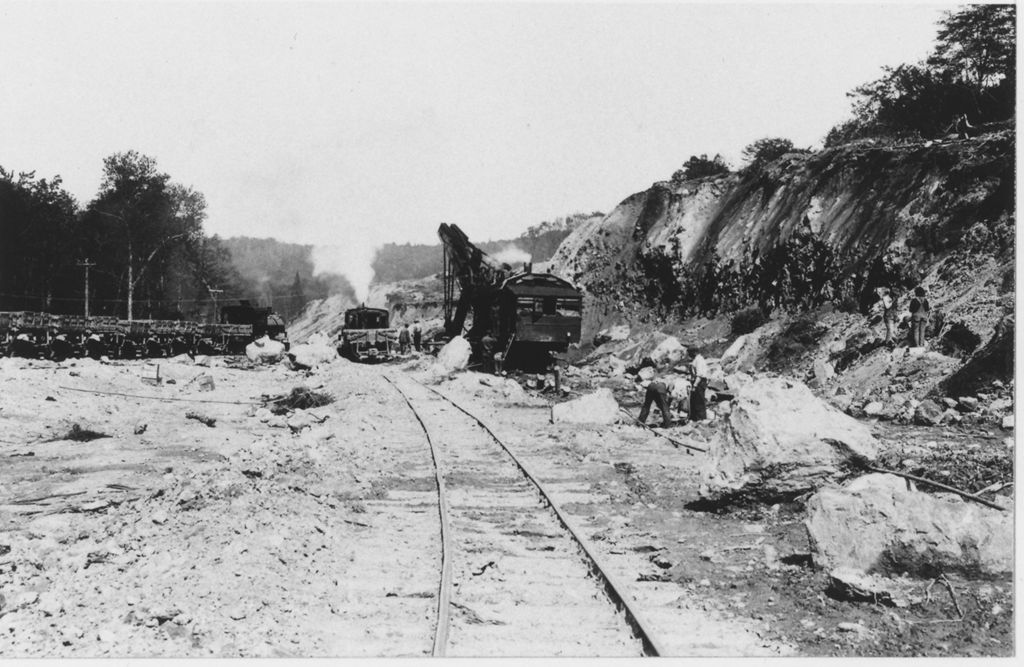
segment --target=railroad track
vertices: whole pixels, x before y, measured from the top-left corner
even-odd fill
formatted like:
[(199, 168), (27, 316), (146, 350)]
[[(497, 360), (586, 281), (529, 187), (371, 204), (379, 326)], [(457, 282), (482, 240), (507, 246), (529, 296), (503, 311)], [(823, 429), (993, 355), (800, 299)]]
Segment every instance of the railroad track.
[(423, 430), (434, 464), (441, 531), (441, 572), (437, 598), (437, 616), (432, 655), (495, 656), (656, 656), (664, 653), (623, 587), (599, 562), (592, 547), (573, 529), (564, 512), (555, 504), (542, 483), (526, 469), (514, 453), (480, 419), (439, 392), (407, 376), (385, 377), (403, 398)]

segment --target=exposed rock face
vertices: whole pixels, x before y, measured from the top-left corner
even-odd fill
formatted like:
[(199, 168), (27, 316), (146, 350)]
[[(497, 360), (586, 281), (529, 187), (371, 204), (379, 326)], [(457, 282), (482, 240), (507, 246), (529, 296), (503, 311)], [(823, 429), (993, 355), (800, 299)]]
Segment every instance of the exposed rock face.
[(766, 500), (790, 498), (846, 476), (864, 462), (874, 460), (878, 445), (867, 428), (819, 399), (802, 383), (775, 378), (753, 380), (741, 388), (732, 406), (725, 428), (711, 448), (711, 453), (704, 467), (701, 495), (706, 501), (725, 500), (737, 496)]
[(841, 567), (855, 568), (868, 573), (894, 574), (903, 572), (930, 577), (942, 571), (958, 571), (968, 574), (996, 574), (1013, 572), (1013, 514), (985, 507), (950, 494), (935, 495), (909, 490), (906, 481), (894, 475), (868, 474), (841, 487), (822, 489), (808, 501), (806, 524), (816, 565), (832, 568)]
[(602, 388), (595, 392), (575, 400), (557, 404), (552, 407), (552, 420), (556, 423), (579, 423), (610, 424), (619, 421), (619, 407), (610, 389)]

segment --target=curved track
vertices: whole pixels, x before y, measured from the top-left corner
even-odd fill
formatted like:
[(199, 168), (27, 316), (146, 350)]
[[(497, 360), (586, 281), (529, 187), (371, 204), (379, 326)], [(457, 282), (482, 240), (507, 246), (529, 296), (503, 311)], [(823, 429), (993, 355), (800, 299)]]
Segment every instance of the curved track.
[(573, 529), (564, 512), (552, 500), (543, 485), (481, 419), (446, 396), (407, 377), (386, 378), (402, 396), (424, 431), (435, 467), (442, 546), (442, 563), (433, 654), (488, 656), (568, 655), (591, 656), (656, 656), (663, 653), (621, 585), (602, 568), (592, 548)]

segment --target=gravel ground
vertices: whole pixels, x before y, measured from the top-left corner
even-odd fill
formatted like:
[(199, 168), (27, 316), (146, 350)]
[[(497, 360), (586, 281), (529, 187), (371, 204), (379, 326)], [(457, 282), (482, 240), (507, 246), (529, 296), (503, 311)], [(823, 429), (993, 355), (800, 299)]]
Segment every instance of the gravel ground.
[[(248, 368), (215, 358), (208, 367), (165, 361), (160, 375), (175, 382), (152, 387), (143, 380), (155, 370), (144, 361), (120, 364), (35, 362), (0, 358), (0, 655), (7, 657), (289, 656), (422, 656), (431, 652), (440, 562), (439, 525), (430, 453), (406, 403), (379, 376), (392, 367), (360, 367), (340, 360), (309, 376), (274, 367)], [(839, 655), (1012, 654), (1012, 581), (952, 581), (968, 611), (965, 621), (950, 623), (951, 600), (939, 597), (919, 609), (895, 610), (835, 601), (824, 595), (824, 575), (809, 568), (800, 507), (777, 507), (711, 515), (686, 508), (695, 495), (698, 459), (633, 426), (594, 427), (550, 425), (545, 401), (509, 387), (480, 385), (478, 374), (466, 374), (439, 386), (485, 417), (544, 483), (629, 592), (672, 655)], [(478, 588), (457, 601), (455, 627), (480, 633), (467, 652), (484, 655), (580, 653), (567, 647), (499, 643), (494, 639), (518, 617), (499, 568), (472, 575), (508, 545), (485, 544), (460, 565)], [(300, 385), (332, 393), (335, 403), (291, 415), (273, 415), (259, 406), (261, 395), (281, 395)], [(960, 452), (953, 444), (975, 437), (952, 431), (941, 436), (913, 429), (881, 434), (887, 451), (939, 442), (932, 450)], [(463, 474), (468, 490), (483, 484), (496, 473), (487, 469)], [(67, 440), (75, 425), (108, 436), (89, 441)], [(976, 439), (982, 458), (1006, 444), (1000, 439)], [(512, 511), (505, 519), (523, 530), (544, 533), (549, 526), (529, 526)], [(184, 415), (191, 410), (216, 421), (212, 427)], [(200, 376), (212, 376), (216, 388), (202, 392)], [(73, 387), (132, 395), (120, 396), (73, 391)], [(207, 401), (155, 401), (134, 395)], [(594, 652), (616, 655), (615, 642)]]

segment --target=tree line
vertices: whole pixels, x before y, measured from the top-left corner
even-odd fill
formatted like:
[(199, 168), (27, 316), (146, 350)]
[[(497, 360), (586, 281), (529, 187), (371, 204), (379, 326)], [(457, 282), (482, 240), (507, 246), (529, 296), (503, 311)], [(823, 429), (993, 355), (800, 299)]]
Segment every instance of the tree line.
[(64, 188), (60, 177), (40, 178), (33, 172), (16, 173), (0, 168), (0, 310), (31, 310), (62, 314), (83, 314), (87, 304), (90, 315), (109, 315), (134, 319), (216, 319), (218, 307), (238, 298), (267, 302), (267, 296), (278, 296), (277, 308), (288, 317), (298, 313), (307, 299), (331, 287), (310, 278), (304, 286), (298, 270), (286, 281), (271, 284), (240, 273), (224, 240), (203, 230), (208, 208), (202, 192), (173, 181), (152, 158), (130, 149), (104, 158), (101, 184), (95, 197), (83, 207)]

